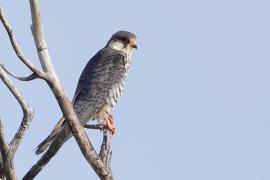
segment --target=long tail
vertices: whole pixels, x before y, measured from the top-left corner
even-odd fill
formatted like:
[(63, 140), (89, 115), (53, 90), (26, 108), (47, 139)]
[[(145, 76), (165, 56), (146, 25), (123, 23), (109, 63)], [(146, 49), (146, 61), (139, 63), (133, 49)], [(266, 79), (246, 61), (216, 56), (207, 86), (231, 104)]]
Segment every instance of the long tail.
[(63, 126), (65, 121), (64, 117), (62, 117), (58, 122), (52, 131), (46, 139), (45, 139), (38, 145), (36, 150), (35, 153), (36, 154), (38, 155), (44, 152), (51, 144), (55, 138), (56, 137), (57, 137), (61, 130)]

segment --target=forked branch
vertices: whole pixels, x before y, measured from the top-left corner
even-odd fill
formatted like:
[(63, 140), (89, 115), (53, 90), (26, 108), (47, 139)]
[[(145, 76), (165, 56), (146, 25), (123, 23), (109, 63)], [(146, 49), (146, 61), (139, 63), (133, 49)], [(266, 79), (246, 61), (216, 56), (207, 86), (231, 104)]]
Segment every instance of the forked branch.
[(7, 144), (5, 139), (4, 136), (4, 130), (3, 125), (1, 120), (0, 123), (0, 142), (1, 146), (0, 147), (1, 151), (2, 163), (2, 168), (3, 174), (6, 178), (11, 180), (15, 180), (16, 178), (15, 172), (13, 164), (13, 160), (15, 153), (25, 134), (28, 128), (33, 117), (33, 111), (28, 105), (26, 101), (21, 94), (18, 89), (11, 81), (8, 77), (4, 69), (0, 66), (0, 79), (1, 79), (20, 105), (22, 109), (23, 113), (23, 118), (19, 127), (13, 138), (9, 144)]
[(0, 66), (1, 66), (3, 70), (5, 70), (6, 73), (11, 76), (15, 78), (16, 79), (23, 81), (30, 81), (38, 78), (37, 74), (33, 73), (30, 75), (25, 77), (17, 76), (12, 73), (2, 64), (0, 64)]
[(24, 55), (19, 46), (17, 42), (12, 29), (7, 20), (1, 7), (0, 8), (0, 19), (8, 35), (13, 48), (17, 56), (32, 72), (36, 74), (41, 78), (46, 79), (48, 78), (45, 73), (36, 68), (32, 62)]

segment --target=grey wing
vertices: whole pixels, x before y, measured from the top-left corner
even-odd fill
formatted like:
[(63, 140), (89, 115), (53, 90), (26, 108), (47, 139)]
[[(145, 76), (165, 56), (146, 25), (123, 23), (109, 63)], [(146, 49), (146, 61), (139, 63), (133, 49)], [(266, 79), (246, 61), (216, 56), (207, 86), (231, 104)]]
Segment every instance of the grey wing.
[(110, 93), (115, 84), (119, 83), (124, 78), (126, 69), (125, 68), (126, 59), (125, 55), (118, 51), (113, 50), (108, 48), (104, 48), (97, 53), (87, 64), (80, 77), (75, 94), (73, 101), (75, 111), (82, 124), (85, 124), (88, 120), (94, 116), (101, 107), (107, 103), (110, 98)]

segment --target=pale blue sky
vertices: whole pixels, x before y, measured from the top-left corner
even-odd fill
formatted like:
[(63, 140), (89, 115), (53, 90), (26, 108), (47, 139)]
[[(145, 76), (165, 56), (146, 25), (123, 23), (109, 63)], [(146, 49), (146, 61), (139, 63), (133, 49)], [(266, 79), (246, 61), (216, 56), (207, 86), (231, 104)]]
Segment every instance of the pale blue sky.
[[(44, 29), (51, 56), (57, 72), (70, 98), (72, 98), (79, 75), (90, 57), (103, 47), (112, 34), (119, 30), (128, 30), (135, 33), (139, 39), (138, 50), (134, 53), (132, 65), (126, 89), (113, 113), (116, 122), (117, 132), (113, 140), (113, 172), (117, 180), (175, 179), (192, 180), (270, 180), (270, 174), (270, 58), (270, 27), (269, 23), (270, 13), (270, 1), (264, 0), (191, 0), (187, 1), (175, 0), (160, 1), (148, 0), (127, 1), (123, 0), (107, 1), (41, 1)], [(15, 157), (15, 164), (18, 176), (20, 179), (38, 159), (33, 150), (36, 145), (47, 136), (61, 115), (55, 100), (45, 83), (40, 80), (25, 83), (14, 80), (30, 104), (35, 110), (35, 117), (28, 132)], [(75, 141), (70, 139), (36, 179), (44, 180), (51, 179), (98, 179), (83, 157)], [(23, 50), (34, 63), (39, 65), (30, 30), (30, 15), (28, 2), (0, 0), (1, 4)], [(4, 119), (6, 136), (10, 139), (15, 132), (21, 119), (20, 108), (5, 87), (0, 83), (0, 116)], [(25, 75), (30, 73), (15, 56), (2, 26), (0, 26), (0, 60), (10, 69), (20, 75)], [(98, 147), (101, 140), (100, 131), (87, 130), (92, 142)]]

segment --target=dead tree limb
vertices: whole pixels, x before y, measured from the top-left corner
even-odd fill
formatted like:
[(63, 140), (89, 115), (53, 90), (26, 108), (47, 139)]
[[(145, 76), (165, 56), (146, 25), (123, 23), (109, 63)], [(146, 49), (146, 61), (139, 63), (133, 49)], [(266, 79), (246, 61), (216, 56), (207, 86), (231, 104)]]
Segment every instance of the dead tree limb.
[[(4, 172), (3, 162), (1, 150), (0, 151), (0, 179), (3, 180), (4, 180), (5, 177)], [(1, 122), (1, 118), (0, 120)], [(0, 133), (1, 133), (1, 132), (0, 131)]]
[(22, 109), (23, 113), (23, 118), (19, 127), (13, 138), (9, 144), (7, 144), (5, 139), (4, 136), (4, 128), (1, 120), (0, 123), (0, 142), (1, 146), (0, 147), (1, 151), (2, 163), (2, 168), (4, 177), (11, 180), (15, 180), (16, 176), (13, 163), (13, 159), (16, 151), (24, 136), (30, 124), (33, 117), (34, 112), (33, 111), (28, 105), (26, 101), (21, 94), (16, 86), (11, 82), (6, 73), (4, 69), (0, 66), (0, 79), (1, 79), (20, 105)]
[[(1, 151), (0, 149), (0, 179), (3, 180), (5, 179), (4, 169), (3, 165), (3, 161)], [(1, 121), (1, 120), (0, 119), (0, 121)]]
[[(109, 130), (104, 130), (103, 133), (103, 140), (100, 151), (99, 155), (105, 165), (108, 169), (110, 173), (111, 174), (112, 174), (111, 165), (112, 154), (112, 150), (111, 143), (112, 135)], [(112, 177), (113, 179), (113, 174)]]
[(7, 162), (7, 155), (9, 152), (9, 148), (4, 136), (4, 129), (3, 124), (1, 119), (0, 122), (0, 144), (1, 144), (0, 148), (3, 165), (3, 174), (4, 178), (11, 179), (9, 180), (14, 180), (18, 179), (16, 177), (15, 170), (14, 170), (12, 162)]
[(16, 86), (10, 81), (8, 77), (5, 73), (1, 67), (0, 68), (0, 77), (1, 79), (13, 95), (16, 99), (17, 101), (20, 105), (22, 109), (23, 113), (23, 118), (22, 120), (19, 128), (9, 145), (10, 150), (9, 151), (8, 160), (11, 161), (12, 161), (16, 150), (17, 150), (18, 147), (28, 128), (33, 117), (34, 112), (28, 105), (26, 101), (21, 94)]

